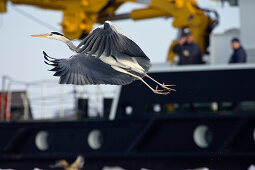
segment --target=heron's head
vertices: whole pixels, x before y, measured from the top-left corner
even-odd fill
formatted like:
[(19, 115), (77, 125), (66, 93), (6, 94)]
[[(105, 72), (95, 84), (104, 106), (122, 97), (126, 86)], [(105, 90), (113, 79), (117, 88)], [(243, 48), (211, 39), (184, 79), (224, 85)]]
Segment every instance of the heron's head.
[(30, 35), (33, 37), (39, 37), (43, 38), (54, 39), (62, 41), (68, 40), (66, 39), (69, 39), (62, 34), (57, 32), (49, 32), (51, 33), (42, 34), (34, 35)]
[(77, 52), (78, 50), (76, 46), (71, 42), (71, 40), (66, 37), (62, 34), (57, 32), (51, 32), (49, 33), (43, 34), (33, 35), (30, 36), (34, 37), (38, 37), (51, 39), (55, 39), (63, 42), (68, 45), (69, 48), (73, 51)]

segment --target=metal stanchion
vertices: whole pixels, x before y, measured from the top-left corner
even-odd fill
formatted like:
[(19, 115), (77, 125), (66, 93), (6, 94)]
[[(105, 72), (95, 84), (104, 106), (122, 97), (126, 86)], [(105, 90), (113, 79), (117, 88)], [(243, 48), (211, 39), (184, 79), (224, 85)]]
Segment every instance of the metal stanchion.
[(43, 82), (42, 89), (42, 96), (41, 111), (42, 119), (46, 118), (45, 117), (45, 107), (46, 93), (46, 82)]
[(0, 116), (0, 121), (4, 121), (4, 107), (5, 103), (4, 99), (5, 91), (5, 82), (7, 77), (5, 76), (3, 76), (2, 79), (2, 86), (1, 97), (1, 101)]
[(61, 89), (60, 100), (60, 107), (59, 116), (60, 118), (64, 118), (64, 88), (61, 84), (60, 89), (61, 87), (60, 91)]
[(10, 121), (11, 119), (11, 101), (12, 93), (11, 88), (11, 84), (9, 81), (7, 88), (7, 100), (6, 115), (6, 121)]

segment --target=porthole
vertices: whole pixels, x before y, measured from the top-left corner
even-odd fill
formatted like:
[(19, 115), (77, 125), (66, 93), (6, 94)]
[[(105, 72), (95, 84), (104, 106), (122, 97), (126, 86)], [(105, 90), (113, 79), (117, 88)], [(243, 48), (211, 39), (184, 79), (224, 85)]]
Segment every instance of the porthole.
[(197, 146), (201, 148), (208, 148), (210, 146), (212, 139), (212, 133), (209, 128), (208, 126), (204, 125), (200, 125), (196, 127), (193, 133), (193, 139)]
[(49, 145), (48, 141), (49, 133), (46, 131), (40, 131), (36, 134), (35, 139), (35, 144), (38, 150), (39, 149), (41, 151), (45, 151), (49, 149)]
[(92, 130), (89, 134), (87, 139), (88, 143), (88, 145), (89, 145), (91, 149), (96, 150), (100, 149), (103, 143), (103, 136), (101, 131), (99, 130)]

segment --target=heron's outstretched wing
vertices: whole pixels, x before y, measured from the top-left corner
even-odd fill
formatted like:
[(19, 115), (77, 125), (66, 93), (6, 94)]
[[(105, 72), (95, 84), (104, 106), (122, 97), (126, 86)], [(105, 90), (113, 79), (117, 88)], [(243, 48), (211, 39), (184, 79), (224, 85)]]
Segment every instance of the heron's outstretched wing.
[(99, 59), (94, 57), (88, 57), (84, 54), (77, 54), (68, 59), (57, 59), (50, 57), (44, 52), (43, 52), (45, 60), (46, 60), (45, 63), (49, 65), (54, 66), (54, 68), (50, 70), (55, 72), (54, 76), (60, 76), (59, 84), (73, 84), (77, 85), (94, 84), (104, 84), (119, 85), (123, 85), (131, 83), (132, 81), (137, 80), (133, 77), (128, 75), (117, 71), (113, 69), (112, 68), (111, 66), (106, 64)]
[(148, 60), (149, 63), (149, 59), (137, 44), (127, 35), (122, 31), (115, 25), (108, 21), (105, 22), (105, 23), (94, 30), (77, 46), (79, 49), (78, 53), (88, 53), (90, 57), (93, 53), (96, 57), (100, 57), (103, 53), (106, 56), (124, 56), (135, 57), (140, 58), (138, 57), (144, 58)]

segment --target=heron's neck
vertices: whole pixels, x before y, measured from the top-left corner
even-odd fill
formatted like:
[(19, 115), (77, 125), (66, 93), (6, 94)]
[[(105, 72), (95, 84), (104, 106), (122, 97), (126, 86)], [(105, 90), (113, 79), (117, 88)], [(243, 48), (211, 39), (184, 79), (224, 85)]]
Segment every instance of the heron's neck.
[(77, 47), (73, 44), (71, 40), (65, 37), (61, 36), (62, 37), (58, 37), (58, 41), (59, 40), (65, 43), (65, 45), (66, 43), (68, 47), (73, 51), (77, 52), (78, 51)]

